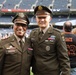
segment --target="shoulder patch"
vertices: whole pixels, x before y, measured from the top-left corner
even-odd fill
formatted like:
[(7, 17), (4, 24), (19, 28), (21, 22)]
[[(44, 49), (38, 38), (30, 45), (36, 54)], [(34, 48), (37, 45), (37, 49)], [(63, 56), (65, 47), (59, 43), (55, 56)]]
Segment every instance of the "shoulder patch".
[(63, 32), (62, 31), (61, 36), (63, 40), (64, 42), (65, 40), (65, 36), (64, 38), (65, 33)]
[(63, 32), (61, 32), (61, 36), (64, 36), (66, 34)]

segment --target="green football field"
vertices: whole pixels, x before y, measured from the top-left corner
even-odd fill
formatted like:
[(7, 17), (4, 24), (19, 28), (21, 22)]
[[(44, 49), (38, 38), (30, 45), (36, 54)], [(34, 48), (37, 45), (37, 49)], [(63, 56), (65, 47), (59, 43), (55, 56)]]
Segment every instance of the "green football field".
[(30, 68), (30, 75), (33, 75), (32, 70), (32, 68)]

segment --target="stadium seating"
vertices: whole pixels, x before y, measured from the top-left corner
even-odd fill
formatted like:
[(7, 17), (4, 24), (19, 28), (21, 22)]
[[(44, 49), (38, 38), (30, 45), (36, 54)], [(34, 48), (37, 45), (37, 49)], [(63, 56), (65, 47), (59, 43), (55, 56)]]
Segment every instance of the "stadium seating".
[(55, 0), (54, 4), (53, 9), (65, 9), (67, 7), (68, 1), (69, 0)]
[(0, 4), (4, 5), (3, 6), (3, 8), (8, 9), (12, 9), (16, 6), (18, 10), (18, 8), (21, 9), (31, 9), (33, 5), (34, 6), (40, 5), (44, 5), (48, 7), (49, 7), (50, 3), (51, 4), (53, 5), (53, 9), (59, 9), (60, 7), (60, 9), (64, 8), (62, 9), (67, 8), (67, 4), (70, 3), (71, 3), (72, 7), (71, 5), (72, 8), (76, 8), (76, 0), (0, 0)]
[(4, 3), (3, 2), (3, 0), (0, 0), (0, 4)]
[[(71, 13), (66, 11), (69, 11), (71, 9), (76, 9), (76, 0), (0, 0), (0, 11), (2, 11), (2, 13), (6, 13), (10, 12), (8, 13), (12, 12), (15, 13), (13, 12), (17, 13), (16, 9), (17, 10), (20, 12), (24, 12), (22, 11), (27, 12), (29, 12), (27, 11), (32, 12), (32, 15), (29, 15), (30, 25), (33, 24), (37, 23), (36, 22), (35, 18), (33, 14), (33, 9), (38, 5), (44, 5), (48, 7), (49, 9), (50, 7), (50, 11), (52, 8), (53, 13), (56, 12), (61, 12), (61, 13), (66, 12), (67, 14), (66, 16), (65, 13), (63, 14), (65, 15), (58, 15), (54, 14), (52, 21), (49, 23), (65, 22), (63, 21), (71, 20), (75, 20), (76, 19), (74, 15), (72, 14), (74, 16), (70, 16), (69, 13)], [(1, 15), (1, 12), (0, 14), (0, 25), (4, 23), (4, 24), (11, 23), (12, 23), (12, 17), (14, 16), (7, 14), (9, 15), (3, 15), (5, 16)], [(8, 33), (9, 31), (10, 30), (10, 33), (11, 31), (12, 33), (11, 29), (6, 29), (1, 30), (3, 31), (3, 32), (2, 32), (1, 31), (0, 29), (0, 33), (2, 33), (2, 34), (3, 37), (3, 33), (4, 32), (5, 33)], [(27, 32), (29, 35), (30, 30), (28, 30)]]
[(48, 7), (52, 2), (52, 0), (38, 0), (37, 5), (36, 3), (36, 7), (38, 5), (44, 5)]
[(32, 5), (34, 4), (36, 0), (23, 0), (20, 5), (19, 8), (22, 9), (31, 9)]
[(13, 9), (14, 8), (16, 4), (18, 4), (20, 0), (6, 0), (6, 1), (3, 6), (4, 9)]
[(72, 4), (71, 8), (74, 9), (76, 9), (76, 0), (72, 0), (71, 4)]
[(10, 16), (0, 16), (0, 22), (9, 23), (12, 21), (12, 17)]

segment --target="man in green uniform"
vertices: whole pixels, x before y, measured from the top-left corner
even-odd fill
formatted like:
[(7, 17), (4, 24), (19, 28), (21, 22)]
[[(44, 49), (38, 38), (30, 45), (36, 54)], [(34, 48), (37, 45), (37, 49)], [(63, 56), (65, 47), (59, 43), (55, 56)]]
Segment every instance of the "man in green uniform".
[(34, 75), (70, 75), (70, 64), (69, 60), (68, 53), (64, 39), (61, 35), (60, 31), (57, 29), (53, 28), (53, 26), (49, 24), (52, 18), (52, 13), (47, 7), (43, 6), (37, 6), (34, 10), (34, 15), (35, 13), (37, 23), (39, 27), (40, 28), (37, 28), (33, 30), (32, 31), (29, 37), (31, 41), (33, 49), (34, 56), (33, 54), (33, 56), (32, 67)]
[(31, 61), (30, 63), (32, 54), (32, 48), (31, 48), (29, 43), (28, 38), (27, 39), (25, 35), (29, 22), (28, 17), (24, 14), (22, 13), (17, 14), (15, 17), (14, 17), (12, 21), (14, 24), (13, 26), (14, 34), (6, 39), (2, 39), (0, 42), (0, 75), (30, 75), (30, 65)]

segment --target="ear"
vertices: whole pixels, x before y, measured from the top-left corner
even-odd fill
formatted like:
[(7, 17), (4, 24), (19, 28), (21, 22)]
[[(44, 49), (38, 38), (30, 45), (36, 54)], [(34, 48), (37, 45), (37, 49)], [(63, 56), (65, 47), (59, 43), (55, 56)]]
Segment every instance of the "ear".
[(13, 23), (12, 29), (14, 29), (14, 25)]
[(52, 17), (50, 17), (50, 20), (52, 20)]
[(53, 18), (49, 16), (49, 23), (52, 19)]
[(15, 24), (13, 24), (12, 28), (14, 31), (15, 25)]
[(28, 26), (26, 26), (26, 29), (28, 29)]

